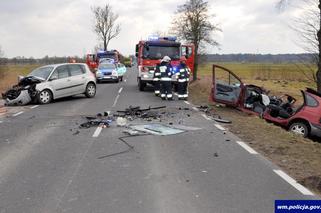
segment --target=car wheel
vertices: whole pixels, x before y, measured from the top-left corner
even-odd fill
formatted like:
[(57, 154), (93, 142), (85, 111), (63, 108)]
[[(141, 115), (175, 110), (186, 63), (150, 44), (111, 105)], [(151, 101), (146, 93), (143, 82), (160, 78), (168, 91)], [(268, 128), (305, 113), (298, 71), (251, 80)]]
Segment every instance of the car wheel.
[(114, 82), (119, 83), (119, 78)]
[(93, 83), (88, 83), (86, 87), (86, 89), (85, 94), (87, 98), (93, 98), (95, 96), (96, 92), (96, 85)]
[(304, 137), (307, 137), (309, 135), (309, 131), (308, 127), (305, 123), (301, 122), (296, 122), (298, 123), (294, 123), (290, 126), (289, 131), (290, 131), (296, 134), (300, 135)]
[(53, 97), (52, 92), (46, 89), (42, 91), (38, 94), (38, 102), (41, 104), (47, 104), (51, 102)]

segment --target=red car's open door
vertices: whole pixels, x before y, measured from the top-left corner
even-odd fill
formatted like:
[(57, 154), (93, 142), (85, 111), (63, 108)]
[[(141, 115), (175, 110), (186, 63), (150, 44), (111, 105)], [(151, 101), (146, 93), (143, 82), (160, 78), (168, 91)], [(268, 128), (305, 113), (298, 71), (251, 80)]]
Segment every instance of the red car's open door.
[(238, 77), (231, 71), (225, 68), (218, 65), (213, 65), (212, 82), (212, 89), (211, 94), (213, 101), (235, 107), (238, 107), (240, 103), (240, 99), (242, 95), (242, 91), (244, 87), (243, 83), (242, 82), (239, 77)]

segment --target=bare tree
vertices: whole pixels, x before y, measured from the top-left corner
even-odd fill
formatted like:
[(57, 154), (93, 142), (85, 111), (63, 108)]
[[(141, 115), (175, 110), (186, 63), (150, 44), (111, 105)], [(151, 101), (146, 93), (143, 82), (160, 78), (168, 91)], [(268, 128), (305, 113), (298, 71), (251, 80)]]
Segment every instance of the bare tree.
[(115, 24), (118, 18), (118, 14), (114, 13), (111, 6), (108, 4), (104, 5), (106, 6), (101, 7), (97, 6), (92, 8), (92, 10), (94, 14), (95, 21), (94, 30), (95, 31), (99, 38), (103, 43), (104, 50), (106, 51), (110, 41), (114, 38), (119, 35), (121, 29), (119, 24)]
[[(306, 12), (304, 16), (296, 20), (297, 25), (294, 29), (298, 32), (301, 37), (302, 42), (300, 46), (304, 48), (304, 50), (313, 55), (313, 61), (317, 66), (317, 70), (315, 75), (313, 75), (313, 80), (315, 80), (317, 85), (317, 91), (321, 93), (321, 0), (301, 0), (310, 6), (305, 8)], [(294, 0), (280, 0), (277, 6), (282, 10), (289, 2)], [(311, 71), (314, 69), (310, 66), (308, 69)]]
[(213, 35), (216, 31), (220, 31), (219, 27), (215, 24), (211, 22), (211, 16), (208, 11), (209, 5), (207, 1), (201, 0), (187, 0), (183, 5), (179, 5), (177, 10), (176, 15), (172, 23), (172, 31), (177, 34), (179, 38), (190, 43), (194, 44), (195, 48), (195, 62), (194, 67), (193, 80), (197, 80), (198, 62), (198, 56), (199, 52), (203, 45), (208, 44), (214, 46), (218, 46), (218, 42), (213, 39)]

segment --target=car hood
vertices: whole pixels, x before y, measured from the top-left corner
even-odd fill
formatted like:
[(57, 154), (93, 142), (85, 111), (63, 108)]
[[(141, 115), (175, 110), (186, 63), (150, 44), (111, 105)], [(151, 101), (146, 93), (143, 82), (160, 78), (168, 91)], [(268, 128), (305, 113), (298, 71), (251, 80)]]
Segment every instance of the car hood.
[(99, 72), (106, 73), (110, 73), (114, 71), (116, 69), (98, 69)]

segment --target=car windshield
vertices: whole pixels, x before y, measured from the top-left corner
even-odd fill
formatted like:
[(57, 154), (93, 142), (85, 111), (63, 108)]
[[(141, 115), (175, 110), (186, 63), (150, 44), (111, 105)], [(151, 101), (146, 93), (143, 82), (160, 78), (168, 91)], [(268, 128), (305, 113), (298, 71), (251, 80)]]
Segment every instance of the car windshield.
[(115, 69), (115, 65), (113, 64), (109, 64), (105, 63), (107, 64), (100, 64), (98, 69)]
[(175, 46), (153, 46), (149, 45), (148, 47), (144, 48), (144, 52), (143, 54), (145, 59), (153, 59), (158, 60), (156, 59), (161, 59), (165, 56), (169, 56), (171, 59), (178, 60), (180, 57), (180, 52), (179, 47)]
[(33, 76), (46, 80), (48, 78), (54, 67), (50, 66), (45, 66), (47, 67), (41, 67), (36, 69), (31, 72), (28, 76)]

